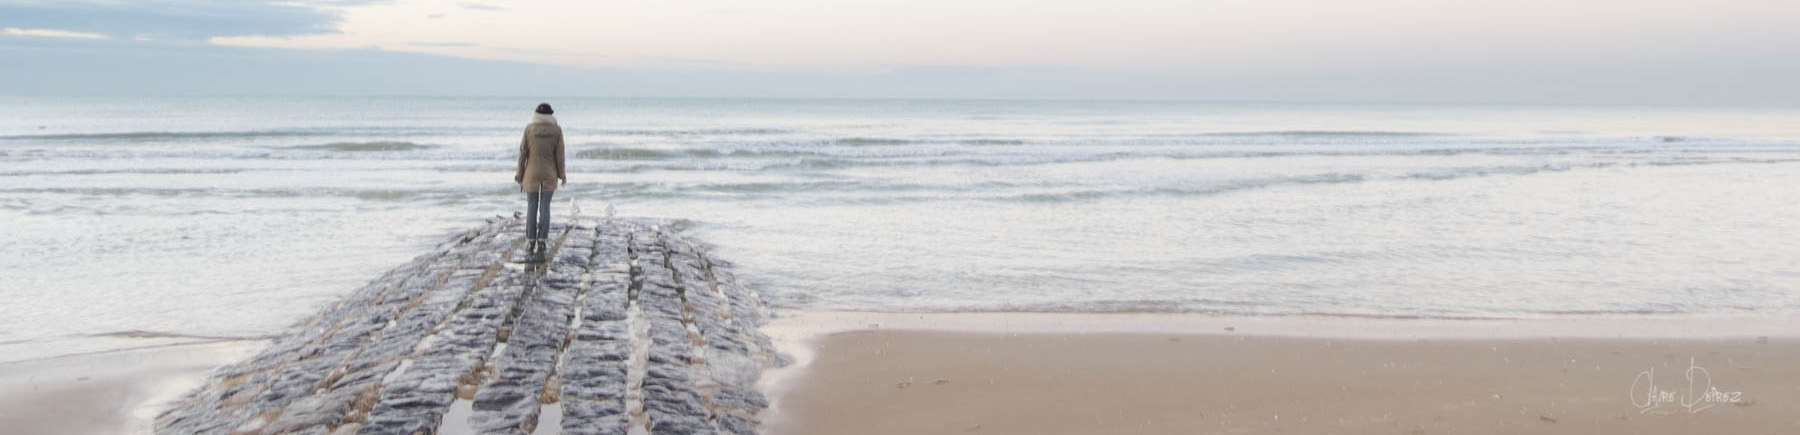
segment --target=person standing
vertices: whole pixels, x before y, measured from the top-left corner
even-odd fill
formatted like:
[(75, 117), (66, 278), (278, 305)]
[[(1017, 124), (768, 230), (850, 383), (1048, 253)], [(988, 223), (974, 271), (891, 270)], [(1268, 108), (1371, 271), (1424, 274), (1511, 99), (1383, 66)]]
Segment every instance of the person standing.
[(531, 121), (526, 127), (520, 144), (518, 162), (515, 179), (527, 197), (526, 229), (530, 262), (542, 262), (546, 253), (552, 195), (559, 184), (567, 185), (564, 160), (564, 142), (562, 130), (553, 116), (553, 110), (549, 104), (543, 103), (537, 106)]

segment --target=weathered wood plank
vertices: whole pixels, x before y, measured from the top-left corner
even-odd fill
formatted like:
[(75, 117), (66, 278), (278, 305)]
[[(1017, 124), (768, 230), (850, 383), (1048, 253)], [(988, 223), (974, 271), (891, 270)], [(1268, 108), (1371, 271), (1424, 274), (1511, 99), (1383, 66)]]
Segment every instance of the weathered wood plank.
[[(554, 249), (547, 264), (522, 266), (509, 260), (522, 254), (520, 223), (505, 218), (453, 236), (428, 253), (384, 274), (300, 323), (252, 358), (219, 369), (200, 387), (157, 417), (158, 434), (433, 434), (450, 425), (475, 433), (524, 434), (534, 429), (545, 404), (556, 402), (561, 413), (561, 434), (626, 434), (634, 426), (653, 434), (755, 433), (755, 414), (768, 405), (753, 383), (772, 362), (767, 337), (757, 331), (766, 310), (757, 296), (735, 280), (727, 263), (710, 258), (704, 248), (655, 220), (586, 220), (553, 227)], [(444, 419), (459, 397), (470, 418)]]

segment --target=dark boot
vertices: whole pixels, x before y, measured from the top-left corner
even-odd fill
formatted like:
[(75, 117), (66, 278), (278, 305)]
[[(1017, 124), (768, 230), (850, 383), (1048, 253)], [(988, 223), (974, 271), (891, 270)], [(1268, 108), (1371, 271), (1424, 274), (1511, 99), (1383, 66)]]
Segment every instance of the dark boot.
[(548, 251), (547, 244), (544, 239), (540, 239), (532, 242), (535, 249), (532, 249), (528, 261), (532, 263), (542, 263), (546, 261), (547, 249)]

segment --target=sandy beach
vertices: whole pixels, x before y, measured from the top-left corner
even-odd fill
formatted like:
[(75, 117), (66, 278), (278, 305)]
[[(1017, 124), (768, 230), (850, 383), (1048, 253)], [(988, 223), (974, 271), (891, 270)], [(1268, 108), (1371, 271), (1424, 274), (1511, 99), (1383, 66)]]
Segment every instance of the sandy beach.
[[(1402, 338), (1393, 329), (1429, 332), (1441, 321), (1263, 320), (1249, 328), (1200, 333), (1184, 327), (1224, 320), (1200, 319), (1171, 333), (1135, 332), (1026, 332), (1058, 329), (1057, 323), (1027, 315), (975, 316), (1008, 318), (1009, 333), (970, 326), (979, 322), (933, 322), (921, 315), (917, 322), (955, 324), (954, 328), (912, 328), (907, 325), (869, 324), (858, 330), (819, 334), (790, 343), (804, 359), (770, 381), (774, 404), (765, 434), (842, 434), (1004, 433), (1008, 434), (1175, 433), (1581, 433), (1585, 434), (1794, 433), (1800, 426), (1800, 341), (1787, 337), (1644, 338), (1616, 332), (1615, 337), (1535, 337), (1536, 326), (1505, 328), (1504, 323), (1460, 322), (1466, 338)], [(1261, 325), (1338, 323), (1340, 335), (1369, 335), (1370, 325), (1388, 325), (1387, 338), (1287, 335), (1310, 326), (1255, 332)], [(1570, 330), (1564, 335), (1602, 335), (1602, 329)], [(1118, 326), (1138, 321), (1076, 321)], [(1563, 325), (1552, 321), (1528, 323), (1545, 327)], [(903, 316), (874, 315), (888, 323)], [(790, 327), (807, 320), (783, 320)], [(1690, 394), (1689, 373), (1696, 378)]]
[(242, 358), (266, 344), (256, 339), (169, 345), (72, 355), (0, 364), (0, 432), (11, 434), (150, 434), (150, 421), (164, 404), (197, 385), (204, 376), (216, 367)]
[[(762, 431), (770, 435), (981, 433), (1023, 434), (1300, 433), (1478, 434), (1483, 433), (1680, 434), (1693, 433), (1776, 434), (1800, 432), (1800, 343), (1788, 318), (1597, 318), (1512, 321), (1101, 314), (929, 314), (798, 312), (783, 315), (765, 327), (795, 364), (767, 373), (761, 387), (773, 401)], [(216, 365), (243, 358), (262, 344), (256, 340), (162, 346), (0, 364), (0, 425), (10, 433), (108, 434), (145, 432), (160, 403), (181, 394)]]

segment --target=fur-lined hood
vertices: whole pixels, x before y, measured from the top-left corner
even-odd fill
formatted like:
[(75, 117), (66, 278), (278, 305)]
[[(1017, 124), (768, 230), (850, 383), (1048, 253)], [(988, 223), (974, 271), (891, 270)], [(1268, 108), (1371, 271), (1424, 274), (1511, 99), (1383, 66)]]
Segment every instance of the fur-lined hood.
[(529, 124), (548, 123), (546, 124), (557, 125), (557, 120), (553, 115), (547, 114), (540, 114), (534, 113)]

